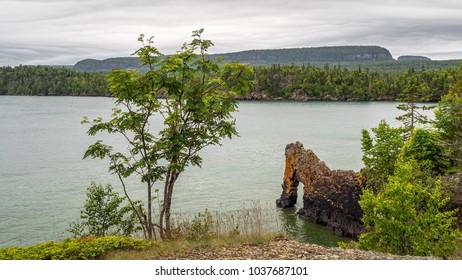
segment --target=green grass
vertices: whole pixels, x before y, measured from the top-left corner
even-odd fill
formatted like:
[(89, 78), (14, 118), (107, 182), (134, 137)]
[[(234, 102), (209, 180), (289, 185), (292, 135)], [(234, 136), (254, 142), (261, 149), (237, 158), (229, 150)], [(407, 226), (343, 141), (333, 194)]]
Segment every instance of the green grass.
[(211, 212), (207, 210), (194, 214), (177, 214), (174, 219), (172, 236), (171, 240), (158, 240), (149, 242), (144, 239), (116, 236), (73, 238), (69, 238), (60, 242), (51, 241), (26, 247), (14, 247), (0, 249), (0, 260), (67, 260), (122, 259), (160, 259), (164, 256), (174, 254), (186, 250), (198, 248), (209, 250), (224, 247), (235, 247), (245, 244), (260, 244), (276, 236), (274, 223), (278, 223), (273, 211), (263, 210), (258, 204), (254, 204), (251, 208), (227, 212)]
[(243, 236), (219, 236), (211, 237), (199, 240), (187, 240), (185, 239), (157, 242), (153, 245), (140, 250), (132, 250), (134, 249), (112, 251), (105, 254), (105, 259), (110, 260), (136, 260), (159, 259), (164, 259), (169, 256), (174, 256), (183, 252), (199, 250), (204, 252), (216, 250), (222, 248), (238, 247), (247, 244), (261, 244), (276, 237), (276, 234), (265, 234), (267, 235)]

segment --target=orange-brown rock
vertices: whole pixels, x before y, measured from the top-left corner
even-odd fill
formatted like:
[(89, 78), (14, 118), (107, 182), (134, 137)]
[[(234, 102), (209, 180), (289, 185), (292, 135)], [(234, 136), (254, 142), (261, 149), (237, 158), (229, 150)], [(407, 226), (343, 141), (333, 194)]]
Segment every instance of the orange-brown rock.
[(297, 212), (300, 216), (316, 223), (321, 224), (329, 228), (338, 235), (353, 238), (357, 238), (363, 229), (363, 225), (361, 221), (362, 211), (358, 203), (362, 188), (362, 184), (355, 172), (344, 170), (330, 170), (325, 163), (318, 158), (311, 150), (305, 150), (303, 146), (299, 141), (286, 146), (285, 152), (286, 162), (282, 187), (283, 191), (280, 198), (276, 202), (277, 206), (286, 208), (294, 206), (297, 200), (297, 189), (300, 182), (303, 184), (303, 207)]

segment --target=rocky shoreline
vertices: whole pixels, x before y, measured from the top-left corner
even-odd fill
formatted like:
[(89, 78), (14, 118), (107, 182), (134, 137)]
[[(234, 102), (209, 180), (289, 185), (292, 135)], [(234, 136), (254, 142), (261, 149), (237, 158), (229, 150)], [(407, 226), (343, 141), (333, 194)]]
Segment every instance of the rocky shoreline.
[(335, 94), (329, 95), (331, 94), (320, 96), (309, 96), (299, 90), (295, 90), (291, 95), (284, 97), (275, 97), (265, 91), (252, 91), (244, 96), (235, 97), (239, 100), (267, 101), (299, 101), (303, 102), (312, 101), (325, 101), (330, 102), (334, 101), (345, 102), (358, 102), (395, 101), (392, 96), (381, 96), (370, 100), (366, 100), (361, 98), (350, 97), (344, 96), (336, 96)]
[(212, 249), (206, 248), (189, 248), (179, 252), (157, 255), (148, 258), (148, 259), (167, 260), (421, 260), (436, 259), (431, 257), (400, 256), (376, 252), (358, 250), (354, 249), (328, 248), (317, 245), (305, 243), (301, 243), (295, 240), (291, 240), (284, 237), (279, 237), (260, 244), (244, 244), (237, 247), (225, 246)]

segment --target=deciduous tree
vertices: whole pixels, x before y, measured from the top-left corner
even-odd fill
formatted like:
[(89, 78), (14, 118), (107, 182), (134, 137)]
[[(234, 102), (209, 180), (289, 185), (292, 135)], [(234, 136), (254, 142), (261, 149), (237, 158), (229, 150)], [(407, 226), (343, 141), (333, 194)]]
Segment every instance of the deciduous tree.
[(363, 129), (361, 141), (363, 154), (362, 159), (365, 166), (363, 172), (371, 186), (378, 188), (386, 182), (389, 176), (393, 174), (396, 162), (404, 144), (403, 136), (400, 129), (391, 127), (389, 124), (382, 120), (377, 127), (372, 129), (373, 137), (367, 130)]
[[(110, 158), (109, 169), (118, 175), (127, 197), (128, 193), (125, 178), (137, 174), (146, 187), (147, 195), (147, 210), (134, 208), (148, 238), (155, 238), (156, 225), (162, 238), (169, 238), (171, 234), (171, 207), (175, 183), (188, 166), (201, 166), (202, 158), (199, 153), (205, 146), (220, 145), (222, 138), (231, 138), (238, 134), (232, 113), (236, 111), (238, 105), (236, 97), (249, 92), (254, 78), (253, 69), (247, 65), (236, 63), (222, 63), (217, 60), (208, 59), (207, 54), (209, 48), (213, 45), (211, 41), (202, 39), (203, 29), (193, 32), (191, 43), (185, 44), (176, 54), (167, 56), (161, 54), (154, 45), (153, 38), (146, 39), (142, 34), (138, 40), (144, 45), (136, 52), (142, 65), (149, 69), (144, 75), (134, 71), (114, 70), (109, 77), (109, 86), (118, 107), (114, 108), (112, 119), (104, 121), (100, 118), (94, 120), (88, 132), (91, 136), (101, 131), (122, 134), (129, 146), (127, 154), (116, 150), (112, 147), (99, 141), (88, 148), (85, 157)], [(153, 190), (155, 184), (163, 180), (163, 186), (158, 224), (153, 223)], [(157, 133), (151, 129), (152, 117), (156, 115), (163, 120), (163, 126), (157, 128)], [(84, 123), (90, 122), (85, 118)]]
[(375, 250), (388, 253), (404, 255), (441, 256), (450, 256), (458, 247), (461, 240), (461, 233), (455, 224), (456, 220), (455, 211), (444, 211), (449, 199), (443, 196), (440, 181), (433, 179), (423, 172), (415, 161), (404, 162), (400, 160), (396, 166), (396, 171), (389, 179), (382, 190), (375, 194), (370, 190), (365, 190), (359, 202), (363, 212), (363, 221), (367, 232), (361, 235), (359, 239), (360, 247), (367, 250)]
[(458, 77), (454, 84), (451, 87), (448, 93), (442, 97), (441, 101), (439, 102), (435, 111), (435, 120), (434, 124), (440, 133), (443, 146), (445, 146), (449, 157), (458, 168), (462, 167), (462, 65), (461, 63), (458, 73)]

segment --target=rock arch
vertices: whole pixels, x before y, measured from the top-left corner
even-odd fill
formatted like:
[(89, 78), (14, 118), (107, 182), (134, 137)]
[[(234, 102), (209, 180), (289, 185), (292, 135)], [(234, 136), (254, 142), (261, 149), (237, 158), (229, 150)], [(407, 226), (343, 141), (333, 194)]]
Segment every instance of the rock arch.
[(362, 211), (358, 203), (363, 185), (361, 178), (354, 171), (348, 170), (332, 170), (309, 149), (305, 150), (302, 143), (296, 142), (287, 145), (285, 149), (285, 161), (286, 161), (282, 186), (283, 191), (279, 199), (276, 200), (276, 206), (286, 208), (293, 207), (297, 201), (297, 190), (300, 182), (304, 185), (303, 190), (303, 208), (299, 209), (298, 214), (302, 217), (306, 219), (325, 226), (331, 229), (335, 234), (356, 239), (360, 235), (363, 230), (363, 225), (361, 221)]

